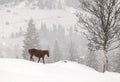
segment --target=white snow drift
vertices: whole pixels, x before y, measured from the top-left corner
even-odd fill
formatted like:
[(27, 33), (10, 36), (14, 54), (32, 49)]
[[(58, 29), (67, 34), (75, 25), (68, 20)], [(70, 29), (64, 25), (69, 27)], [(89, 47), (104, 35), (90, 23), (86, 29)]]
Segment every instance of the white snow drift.
[(50, 64), (48, 64), (36, 63), (24, 60), (18, 59), (0, 59), (0, 82), (120, 82), (120, 74), (107, 72), (105, 73), (101, 73), (97, 72), (94, 70), (90, 68), (80, 64), (73, 62), (68, 62), (70, 61), (65, 62), (61, 61), (56, 63)]

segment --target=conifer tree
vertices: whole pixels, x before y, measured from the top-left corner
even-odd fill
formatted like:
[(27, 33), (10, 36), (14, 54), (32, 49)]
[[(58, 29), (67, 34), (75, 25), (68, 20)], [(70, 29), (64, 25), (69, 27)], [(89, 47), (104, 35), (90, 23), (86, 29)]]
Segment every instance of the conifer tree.
[(31, 19), (28, 24), (28, 26), (27, 31), (25, 35), (24, 44), (23, 48), (24, 48), (23, 52), (23, 56), (25, 59), (29, 59), (29, 56), (28, 49), (32, 48), (36, 48), (36, 49), (40, 47), (39, 44), (38, 34), (37, 30), (33, 21), (33, 19)]

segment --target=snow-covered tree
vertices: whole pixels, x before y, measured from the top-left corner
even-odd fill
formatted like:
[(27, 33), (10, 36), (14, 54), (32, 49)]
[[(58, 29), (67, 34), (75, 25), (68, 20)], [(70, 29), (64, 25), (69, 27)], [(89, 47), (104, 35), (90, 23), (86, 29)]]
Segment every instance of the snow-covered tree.
[(76, 56), (75, 51), (74, 44), (71, 39), (69, 46), (69, 54), (70, 54), (69, 58), (71, 61), (75, 61), (75, 54)]
[(47, 33), (48, 31), (47, 27), (45, 23), (41, 23), (41, 29), (39, 31), (41, 37), (39, 38), (43, 38), (47, 37)]
[(69, 39), (70, 37), (69, 44), (69, 49), (68, 47), (69, 55), (69, 59), (72, 61), (78, 61), (79, 57), (78, 56), (77, 50), (74, 40), (74, 31), (73, 33), (74, 29), (71, 27), (69, 30)]
[(38, 4), (37, 4), (40, 9), (44, 9), (45, 5), (44, 6), (44, 1), (43, 0), (39, 0)]
[(25, 35), (24, 44), (23, 49), (24, 47), (23, 53), (23, 57), (26, 59), (30, 58), (29, 57), (28, 49), (33, 48), (39, 48), (40, 47), (39, 44), (38, 33), (34, 23), (33, 19), (29, 19), (31, 20), (29, 21), (27, 31)]
[(20, 37), (24, 35), (24, 32), (22, 28), (20, 26), (20, 28), (19, 32), (12, 32), (10, 36), (10, 38), (16, 38)]
[(52, 59), (56, 62), (61, 60), (61, 56), (59, 44), (57, 40), (56, 40), (54, 44), (53, 57), (55, 59)]
[[(94, 50), (103, 50), (104, 54), (104, 57), (103, 72), (110, 70), (108, 69), (109, 67), (108, 65), (109, 61), (108, 56), (109, 52), (118, 48), (119, 46), (120, 48), (120, 42), (119, 44), (120, 38), (120, 23), (119, 25), (120, 19), (119, 21), (120, 17), (120, 11), (119, 0), (82, 0), (84, 1), (79, 0), (81, 3), (81, 7), (87, 14), (86, 16), (84, 16), (76, 15), (79, 17), (79, 21), (81, 25), (79, 26), (82, 26), (83, 25), (88, 32), (89, 33), (85, 33), (85, 36), (86, 34), (88, 40), (92, 42), (92, 46), (94, 47)], [(87, 16), (88, 14), (90, 15), (88, 16)]]
[(85, 57), (85, 62), (87, 63), (84, 63), (88, 66), (93, 68), (98, 71), (98, 62), (97, 57), (95, 53), (95, 51), (89, 50), (89, 52)]
[(58, 9), (62, 9), (62, 4), (61, 0), (59, 0), (58, 3)]
[(114, 56), (114, 60), (113, 63), (110, 64), (112, 64), (111, 71), (119, 72), (120, 74), (120, 53), (119, 52), (115, 54), (117, 55)]

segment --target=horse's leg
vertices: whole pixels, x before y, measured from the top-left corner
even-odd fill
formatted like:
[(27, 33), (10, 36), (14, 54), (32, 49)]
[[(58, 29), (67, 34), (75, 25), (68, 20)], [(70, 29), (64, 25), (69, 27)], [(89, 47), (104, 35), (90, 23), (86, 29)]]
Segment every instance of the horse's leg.
[(30, 57), (30, 62), (32, 59), (32, 54)]
[(42, 57), (43, 61), (43, 64), (45, 64), (44, 57)]
[(33, 56), (32, 59), (34, 62)]
[(30, 56), (30, 61), (33, 60), (34, 62), (33, 55)]
[(40, 58), (39, 56), (38, 62), (39, 64)]

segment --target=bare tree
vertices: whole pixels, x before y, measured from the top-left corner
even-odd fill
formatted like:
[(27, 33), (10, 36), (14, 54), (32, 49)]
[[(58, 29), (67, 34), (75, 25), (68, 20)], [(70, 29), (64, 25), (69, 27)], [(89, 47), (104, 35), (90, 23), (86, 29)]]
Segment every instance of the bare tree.
[(79, 0), (81, 4), (82, 9), (89, 15), (88, 17), (84, 17), (80, 15), (76, 15), (79, 17), (79, 21), (80, 25), (85, 25), (83, 26), (87, 29), (88, 33), (89, 34), (85, 33), (85, 34), (90, 42), (92, 43), (88, 45), (91, 46), (95, 49), (92, 50), (100, 50), (100, 49), (104, 51), (104, 60), (103, 71), (104, 73), (107, 69), (108, 71), (108, 52), (112, 50), (117, 49), (119, 46), (120, 48), (120, 42), (119, 44), (120, 38), (120, 7), (119, 3), (120, 4), (119, 0)]

